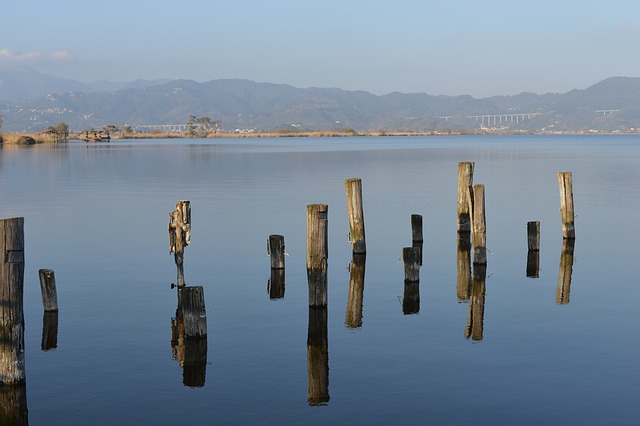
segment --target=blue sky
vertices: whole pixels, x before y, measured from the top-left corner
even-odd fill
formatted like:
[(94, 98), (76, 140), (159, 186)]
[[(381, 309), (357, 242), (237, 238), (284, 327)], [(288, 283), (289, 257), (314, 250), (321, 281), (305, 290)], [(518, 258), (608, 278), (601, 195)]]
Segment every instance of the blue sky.
[(640, 0), (545, 0), (525, 1), (481, 0), (471, 1), (387, 0), (324, 0), (320, 1), (266, 0), (189, 1), (139, 0), (82, 1), (78, 0), (22, 0), (2, 2), (0, 33), (0, 65), (28, 65), (47, 74), (89, 82), (104, 79), (115, 81), (162, 78), (204, 81), (222, 78), (243, 78), (261, 82), (284, 83), (299, 87), (337, 87), (348, 90), (365, 90), (379, 95), (393, 92), (483, 96), (503, 94), (561, 92), (584, 88), (610, 76), (640, 77)]

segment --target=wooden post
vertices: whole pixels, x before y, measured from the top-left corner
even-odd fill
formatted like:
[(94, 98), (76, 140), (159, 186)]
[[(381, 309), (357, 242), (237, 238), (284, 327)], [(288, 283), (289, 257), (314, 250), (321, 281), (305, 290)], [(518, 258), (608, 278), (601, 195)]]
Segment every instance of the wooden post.
[(183, 316), (185, 336), (186, 339), (195, 338), (204, 338), (207, 334), (207, 330), (206, 311), (204, 295), (204, 291), (202, 286), (186, 286), (178, 291), (182, 291), (181, 306)]
[(285, 294), (285, 269), (271, 269), (270, 279), (268, 281), (268, 290), (269, 296), (271, 300), (275, 300), (284, 298)]
[(570, 301), (570, 291), (572, 276), (572, 272), (574, 257), (574, 251), (575, 239), (563, 239), (562, 246), (562, 250), (559, 268), (559, 272), (556, 296), (556, 304), (568, 304)]
[(473, 278), (470, 297), (469, 310), (467, 325), (465, 332), (465, 336), (468, 340), (469, 336), (474, 341), (479, 341), (483, 340), (483, 332), (484, 312), (486, 287), (485, 283), (486, 277), (486, 265), (482, 264), (473, 264)]
[(418, 314), (420, 310), (420, 303), (419, 282), (411, 282), (405, 281), (404, 286), (404, 290), (402, 303), (403, 313), (405, 315), (409, 315)]
[(473, 197), (472, 188), (473, 184), (474, 162), (458, 162), (458, 209), (457, 228), (460, 233), (467, 232), (465, 233), (471, 232), (472, 227), (471, 222), (471, 217), (473, 210)]
[(560, 195), (560, 208), (562, 220), (562, 231), (564, 239), (575, 239), (574, 214), (574, 207), (572, 187), (572, 172), (558, 172), (558, 179)]
[(313, 307), (309, 306), (309, 314), (307, 348), (308, 372), (308, 402), (310, 406), (324, 406), (330, 401), (329, 390), (328, 337), (328, 316), (326, 307)]
[(366, 253), (365, 231), (362, 198), (362, 183), (360, 178), (345, 179), (345, 185), (347, 202), (350, 228), (350, 238), (352, 245), (353, 253), (360, 254)]
[(404, 282), (419, 282), (420, 258), (420, 252), (419, 248), (413, 247), (404, 247), (402, 250), (402, 255), (404, 267)]
[(43, 306), (45, 311), (58, 311), (58, 306), (56, 284), (54, 271), (50, 269), (39, 269), (39, 275), (42, 299)]
[(42, 337), (41, 346), (41, 351), (48, 351), (57, 348), (58, 328), (58, 311), (45, 311), (43, 315)]
[(327, 270), (328, 248), (328, 206), (324, 204), (307, 205), (307, 258), (306, 262), (307, 270), (309, 293), (309, 306), (326, 306), (327, 302)]
[(348, 328), (358, 328), (362, 326), (363, 310), (363, 301), (364, 283), (366, 256), (361, 254), (353, 254), (350, 266), (350, 277), (348, 297), (345, 324)]
[(472, 234), (473, 254), (473, 264), (487, 264), (486, 247), (486, 230), (485, 207), (485, 186), (482, 184), (478, 184), (473, 187), (473, 230)]
[(530, 278), (539, 278), (539, 259), (540, 237), (540, 222), (538, 221), (527, 222), (527, 232), (528, 246), (527, 263), (526, 276)]
[(458, 233), (457, 244), (457, 283), (456, 290), (458, 302), (463, 302), (469, 300), (472, 280), (471, 267), (471, 245), (469, 237), (469, 233)]
[(423, 242), (423, 219), (421, 215), (417, 214), (412, 214), (411, 217), (412, 239), (413, 242)]
[(191, 226), (191, 210), (189, 201), (181, 200), (176, 205), (176, 209), (169, 214), (169, 220), (168, 229), (169, 233), (170, 253), (174, 253), (174, 258), (177, 268), (177, 285), (179, 288), (185, 286), (183, 261), (184, 263), (184, 248), (190, 244)]
[(24, 217), (0, 220), (0, 275), (0, 386), (4, 384), (12, 384), (25, 382), (26, 378), (25, 370), (24, 343), (23, 285), (24, 281)]
[(285, 265), (285, 253), (284, 236), (280, 235), (270, 235), (267, 243), (268, 245), (268, 253), (270, 257), (271, 269), (284, 269)]

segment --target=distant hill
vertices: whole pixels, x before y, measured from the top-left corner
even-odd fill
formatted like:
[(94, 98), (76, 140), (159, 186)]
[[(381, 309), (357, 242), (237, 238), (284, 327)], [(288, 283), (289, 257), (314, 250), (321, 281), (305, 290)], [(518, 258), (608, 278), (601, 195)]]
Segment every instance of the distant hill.
[[(0, 103), (0, 114), (4, 116), (3, 131), (38, 131), (62, 121), (68, 123), (73, 130), (98, 129), (110, 124), (119, 125), (125, 123), (131, 126), (163, 124), (184, 124), (190, 115), (204, 116), (221, 121), (223, 130), (250, 129), (258, 131), (271, 131), (280, 129), (323, 130), (350, 128), (359, 131), (433, 131), (477, 129), (481, 126), (508, 131), (632, 131), (640, 128), (640, 78), (612, 77), (583, 90), (573, 90), (564, 94), (551, 93), (538, 95), (532, 93), (476, 99), (470, 96), (441, 96), (395, 93), (379, 96), (363, 91), (348, 91), (335, 88), (298, 88), (283, 84), (259, 83), (246, 80), (214, 80), (202, 83), (188, 80), (177, 80), (156, 84), (146, 81), (108, 90), (96, 91), (99, 85), (71, 89), (24, 102), (12, 104)], [(101, 89), (110, 88), (106, 82)]]

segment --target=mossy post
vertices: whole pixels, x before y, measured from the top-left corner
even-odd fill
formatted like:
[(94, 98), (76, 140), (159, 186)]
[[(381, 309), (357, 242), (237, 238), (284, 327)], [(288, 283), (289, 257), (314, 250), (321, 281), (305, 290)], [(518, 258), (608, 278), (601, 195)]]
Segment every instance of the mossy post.
[(457, 229), (459, 233), (467, 233), (471, 232), (472, 226), (472, 221), (471, 217), (473, 209), (473, 177), (475, 162), (458, 162), (458, 175), (457, 220)]
[(486, 229), (485, 206), (485, 186), (482, 184), (478, 184), (473, 187), (473, 230), (472, 235), (473, 257), (473, 264), (487, 264), (486, 247)]
[(39, 269), (39, 277), (43, 307), (46, 312), (57, 312), (58, 310), (57, 291), (54, 271), (50, 269)]
[(0, 219), (0, 246), (2, 258), (0, 262), (0, 386), (7, 384), (15, 384), (25, 382), (26, 378), (25, 370), (24, 341), (23, 285), (24, 281), (24, 218)]
[(362, 200), (362, 183), (360, 178), (345, 179), (346, 195), (350, 228), (350, 240), (352, 244), (353, 254), (366, 254), (366, 249), (365, 230), (363, 209)]
[(327, 271), (328, 249), (328, 205), (324, 204), (313, 204), (307, 206), (307, 257), (306, 262), (309, 291), (309, 306), (314, 306), (319, 307), (327, 305)]
[(267, 246), (268, 254), (270, 258), (271, 269), (285, 269), (285, 251), (284, 236), (280, 235), (270, 235), (267, 242)]
[(169, 222), (168, 227), (169, 235), (170, 253), (174, 253), (174, 258), (177, 268), (177, 288), (185, 287), (184, 272), (184, 248), (190, 244), (191, 226), (191, 210), (189, 201), (181, 200), (176, 204), (176, 208), (173, 212), (169, 213)]
[(560, 208), (562, 220), (562, 231), (564, 239), (575, 239), (574, 214), (574, 207), (572, 187), (572, 172), (558, 172), (558, 178), (560, 197)]

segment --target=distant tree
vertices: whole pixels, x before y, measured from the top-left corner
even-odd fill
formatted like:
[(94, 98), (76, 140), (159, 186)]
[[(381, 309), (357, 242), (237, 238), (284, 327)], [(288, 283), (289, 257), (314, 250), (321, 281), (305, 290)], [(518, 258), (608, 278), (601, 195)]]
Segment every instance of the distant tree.
[(220, 130), (221, 124), (221, 120), (213, 120), (208, 117), (197, 117), (194, 115), (190, 115), (187, 122), (187, 132), (189, 136), (205, 137), (210, 134), (216, 134)]
[(117, 133), (119, 130), (120, 129), (116, 126), (111, 124), (109, 125), (105, 125), (103, 128), (103, 132), (109, 137), (113, 134)]
[(62, 121), (54, 126), (49, 126), (46, 130), (46, 132), (54, 136), (55, 142), (67, 142), (69, 138), (69, 128), (67, 124)]

